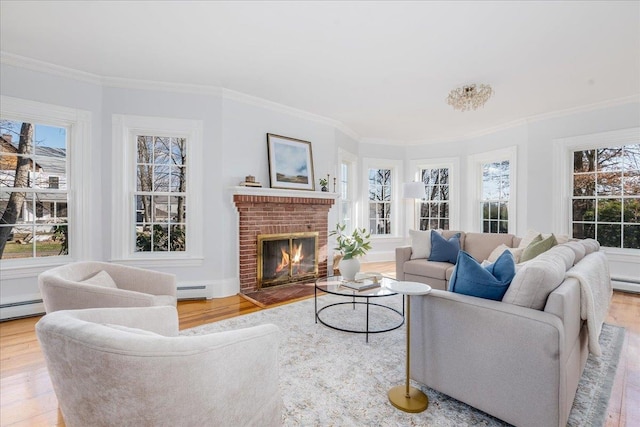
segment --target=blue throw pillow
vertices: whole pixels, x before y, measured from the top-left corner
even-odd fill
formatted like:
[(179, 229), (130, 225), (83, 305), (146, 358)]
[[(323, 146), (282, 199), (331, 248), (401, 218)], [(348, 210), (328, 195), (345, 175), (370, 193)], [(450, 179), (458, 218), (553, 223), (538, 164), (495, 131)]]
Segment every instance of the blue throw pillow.
[(505, 250), (498, 258), (495, 262), (484, 267), (466, 252), (460, 251), (455, 268), (449, 283), (449, 291), (469, 295), (477, 297), (501, 301), (515, 275), (515, 261), (512, 254), (509, 250)]
[(457, 233), (448, 240), (446, 240), (443, 236), (436, 232), (431, 232), (431, 252), (428, 261), (434, 261), (447, 262), (455, 264), (460, 250), (460, 233)]

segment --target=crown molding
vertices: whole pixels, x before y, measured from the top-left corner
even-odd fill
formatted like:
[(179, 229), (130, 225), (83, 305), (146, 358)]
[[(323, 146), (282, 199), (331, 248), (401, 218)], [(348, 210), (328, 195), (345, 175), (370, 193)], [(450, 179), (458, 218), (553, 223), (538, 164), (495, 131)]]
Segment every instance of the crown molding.
[(102, 77), (98, 75), (42, 61), (2, 51), (0, 51), (0, 63), (8, 65), (45, 73), (81, 81), (87, 83), (98, 85), (102, 85)]
[(339, 130), (358, 141), (362, 138), (351, 129), (339, 121), (292, 107), (276, 102), (230, 89), (222, 88), (222, 94), (223, 98), (257, 106), (281, 113), (287, 114), (333, 127)]
[(222, 92), (221, 88), (213, 86), (192, 84), (154, 81), (113, 77), (102, 77), (101, 82), (102, 86), (114, 88), (118, 88), (138, 90), (163, 91), (168, 92), (192, 94), (201, 94), (217, 96), (221, 96)]

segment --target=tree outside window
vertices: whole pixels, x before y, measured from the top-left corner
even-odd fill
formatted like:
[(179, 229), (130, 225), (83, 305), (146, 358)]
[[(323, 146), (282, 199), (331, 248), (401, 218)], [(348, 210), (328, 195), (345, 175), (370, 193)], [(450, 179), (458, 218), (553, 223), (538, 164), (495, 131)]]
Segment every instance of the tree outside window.
[(425, 198), (420, 202), (419, 213), (419, 222), (421, 230), (434, 229), (441, 229), (448, 230), (450, 222), (450, 195), (449, 176), (450, 172), (449, 168), (438, 168), (434, 169), (421, 169), (420, 174), (422, 182), (425, 184)]
[(573, 151), (572, 235), (576, 238), (593, 238), (599, 241), (602, 246), (616, 248), (629, 248), (640, 249), (640, 144), (629, 144), (618, 147), (608, 147)]
[(136, 190), (134, 194), (134, 204), (136, 212), (136, 233), (135, 252), (181, 252), (186, 251), (186, 146), (186, 138), (159, 136), (137, 135)]
[(388, 235), (392, 234), (391, 225), (392, 191), (392, 171), (389, 169), (372, 169), (369, 169), (368, 185), (369, 201), (369, 230), (372, 235)]
[(482, 230), (486, 233), (508, 233), (510, 186), (510, 162), (507, 160), (499, 162), (487, 163), (482, 164), (482, 198), (481, 202), (482, 222)]
[(68, 219), (67, 214), (68, 197), (67, 180), (67, 128), (1, 118), (0, 176), (0, 258), (5, 259), (21, 259), (65, 255), (69, 253)]

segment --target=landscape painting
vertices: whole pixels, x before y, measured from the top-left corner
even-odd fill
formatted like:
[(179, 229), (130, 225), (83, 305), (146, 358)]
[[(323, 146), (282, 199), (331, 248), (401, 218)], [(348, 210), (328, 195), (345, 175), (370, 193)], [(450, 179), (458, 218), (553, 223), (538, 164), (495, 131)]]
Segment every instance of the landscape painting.
[(282, 136), (273, 134), (267, 134), (269, 164), (270, 184), (271, 188), (295, 189), (304, 190), (315, 190), (312, 151), (310, 142)]

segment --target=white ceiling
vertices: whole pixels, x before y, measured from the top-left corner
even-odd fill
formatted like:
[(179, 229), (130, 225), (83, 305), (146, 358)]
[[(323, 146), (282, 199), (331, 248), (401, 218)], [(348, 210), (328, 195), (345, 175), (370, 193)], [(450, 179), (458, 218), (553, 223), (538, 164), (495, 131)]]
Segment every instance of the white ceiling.
[[(11, 55), (18, 55), (105, 77), (222, 87), (336, 120), (364, 139), (410, 143), (446, 140), (467, 136), (544, 114), (603, 104), (613, 104), (640, 99), (640, 1), (628, 1), (365, 2), (311, 2), (45, 1), (1, 1), (0, 50)], [(496, 93), (482, 109), (465, 112), (454, 111), (445, 101), (450, 89), (472, 82), (490, 84)]]

